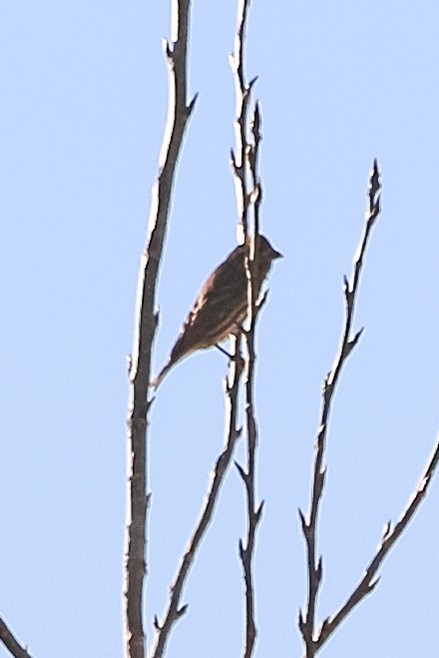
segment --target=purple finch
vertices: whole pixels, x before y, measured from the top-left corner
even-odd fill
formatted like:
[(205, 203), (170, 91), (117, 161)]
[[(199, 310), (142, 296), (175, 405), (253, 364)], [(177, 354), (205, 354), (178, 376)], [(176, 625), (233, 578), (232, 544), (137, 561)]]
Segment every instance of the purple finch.
[[(235, 248), (229, 255), (224, 262), (219, 265), (209, 277), (200, 292), (183, 326), (166, 365), (151, 383), (152, 387), (157, 388), (170, 369), (178, 362), (196, 350), (212, 347), (223, 341), (230, 335), (239, 331), (248, 311), (247, 280), (245, 260), (252, 238), (247, 238), (246, 243)], [(254, 272), (255, 284), (255, 296), (258, 297), (263, 282), (268, 274), (273, 260), (283, 256), (273, 248), (264, 236), (258, 234), (256, 243)]]

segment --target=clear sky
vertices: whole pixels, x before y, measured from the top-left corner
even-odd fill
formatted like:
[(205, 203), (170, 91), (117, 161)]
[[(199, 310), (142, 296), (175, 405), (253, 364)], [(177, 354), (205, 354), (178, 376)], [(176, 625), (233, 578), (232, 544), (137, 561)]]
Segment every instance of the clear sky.
[[(296, 510), (307, 506), (321, 385), (337, 351), (343, 314), (342, 276), (349, 271), (362, 229), (371, 159), (378, 157), (383, 174), (383, 213), (375, 228), (361, 286), (356, 327), (366, 326), (359, 345), (349, 360), (336, 397), (329, 435), (327, 485), (322, 509), (320, 545), (325, 571), (319, 619), (335, 611), (359, 580), (389, 518), (396, 522), (433, 448), (438, 427), (439, 364), (438, 351), (439, 131), (438, 38), (439, 6), (436, 0), (368, 0), (301, 3), (254, 0), (250, 11), (247, 77), (260, 76), (255, 91), (263, 112), (262, 174), (264, 187), (263, 230), (284, 256), (271, 273), (269, 301), (259, 320), (257, 401), (260, 433), (258, 493), (267, 502), (257, 541), (258, 633), (257, 658), (301, 656), (296, 617), (304, 598), (304, 550)], [(61, 2), (17, 0), (0, 8), (1, 122), (0, 191), (2, 238), (0, 242), (1, 360), (0, 417), (0, 613), (36, 658), (118, 657), (122, 654), (121, 587), (125, 497), (126, 356), (131, 348), (136, 279), (167, 103), (167, 81), (161, 39), (169, 34), (168, 2)], [(235, 245), (236, 210), (229, 155), (233, 141), (234, 87), (228, 63), (235, 27), (235, 2), (194, 3), (189, 90), (201, 94), (187, 134), (179, 169), (159, 290), (161, 315), (153, 370), (162, 365), (202, 281)], [(197, 517), (213, 465), (223, 441), (225, 359), (215, 349), (192, 357), (173, 370), (159, 391), (151, 416), (151, 528), (148, 601), (148, 634), (153, 614), (161, 615), (178, 560)], [(439, 480), (434, 482), (422, 509), (385, 564), (378, 589), (360, 605), (321, 653), (323, 658), (436, 655), (439, 618)], [(227, 477), (218, 509), (183, 598), (191, 608), (175, 629), (167, 657), (217, 658), (240, 656), (242, 639), (242, 577), (236, 546), (245, 529), (242, 487), (236, 470)]]

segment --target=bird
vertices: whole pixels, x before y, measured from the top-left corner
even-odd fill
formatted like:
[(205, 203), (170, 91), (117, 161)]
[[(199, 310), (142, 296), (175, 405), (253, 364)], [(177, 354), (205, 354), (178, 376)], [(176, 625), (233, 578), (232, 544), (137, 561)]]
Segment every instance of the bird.
[[(247, 276), (245, 262), (253, 238), (249, 235), (244, 244), (237, 246), (219, 266), (213, 271), (204, 284), (192, 307), (173, 347), (168, 361), (149, 386), (156, 390), (164, 378), (175, 365), (190, 354), (198, 350), (217, 346), (229, 336), (237, 333), (246, 317), (248, 309)], [(254, 291), (257, 300), (262, 285), (269, 272), (273, 261), (282, 257), (282, 254), (273, 248), (267, 238), (258, 233), (255, 246)]]

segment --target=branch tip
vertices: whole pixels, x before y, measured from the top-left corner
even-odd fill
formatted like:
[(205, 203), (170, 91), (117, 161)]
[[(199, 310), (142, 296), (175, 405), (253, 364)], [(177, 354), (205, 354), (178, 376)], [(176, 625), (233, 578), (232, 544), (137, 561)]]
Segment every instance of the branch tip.
[(258, 121), (260, 120), (260, 104), (259, 100), (256, 100), (255, 104), (254, 113), (255, 120)]
[(373, 219), (377, 219), (375, 218), (380, 214), (381, 210), (381, 194), (379, 194), (374, 204), (373, 213)]
[(325, 633), (326, 627), (328, 626), (330, 619), (329, 617), (326, 617), (323, 621), (320, 628), (320, 635), (324, 635)]
[(381, 577), (378, 577), (370, 583), (368, 587), (368, 593), (374, 592), (373, 591), (379, 583), (381, 579)]
[(298, 624), (300, 631), (302, 634), (303, 637), (305, 634), (305, 623), (302, 611), (299, 607), (298, 620)]
[(199, 96), (199, 92), (196, 92), (194, 96), (190, 102), (187, 108), (188, 115), (190, 116), (195, 107), (196, 104)]
[(262, 309), (266, 302), (268, 298), (269, 292), (270, 292), (268, 288), (264, 291), (264, 292), (257, 304), (257, 310), (258, 312)]
[(256, 512), (256, 523), (260, 523), (259, 522), (262, 516), (265, 504), (265, 502), (266, 501), (262, 500)]
[(347, 357), (357, 344), (364, 330), (363, 326), (355, 335), (353, 339), (349, 340), (346, 345), (346, 351), (345, 356)]
[(259, 76), (254, 76), (256, 77), (252, 78), (248, 84), (248, 86), (247, 88), (249, 92), (251, 91), (254, 85), (257, 81)]
[(162, 44), (164, 52), (165, 55), (168, 61), (172, 60), (173, 53), (172, 48), (168, 39), (164, 38), (162, 40)]
[(316, 570), (316, 577), (319, 584), (320, 584), (321, 581), (323, 576), (323, 561), (322, 556), (319, 556), (319, 558)]
[(234, 461), (234, 463), (240, 475), (244, 482), (248, 481), (247, 480), (247, 475), (244, 470), (242, 466), (236, 461)]
[(375, 194), (381, 187), (381, 185), (379, 181), (380, 173), (377, 159), (375, 158), (373, 162), (373, 167), (370, 176), (370, 191)]
[(392, 524), (391, 520), (389, 520), (384, 529), (383, 532), (382, 538), (382, 542), (384, 542), (388, 537), (391, 534)]

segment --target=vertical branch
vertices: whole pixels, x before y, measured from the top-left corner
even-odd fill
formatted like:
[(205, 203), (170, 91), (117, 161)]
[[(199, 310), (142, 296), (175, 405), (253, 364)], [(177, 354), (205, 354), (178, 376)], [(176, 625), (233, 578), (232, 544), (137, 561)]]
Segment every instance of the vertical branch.
[(306, 649), (306, 658), (313, 658), (317, 652), (315, 622), (318, 595), (323, 573), (322, 557), (317, 558), (317, 543), (318, 515), (325, 479), (326, 469), (323, 464), (328, 423), (335, 389), (345, 362), (361, 336), (363, 328), (351, 338), (351, 331), (363, 260), (373, 226), (380, 212), (379, 175), (377, 160), (375, 160), (370, 177), (368, 194), (369, 204), (363, 235), (353, 264), (353, 269), (350, 280), (344, 276), (345, 319), (339, 351), (333, 366), (324, 383), (322, 408), (316, 445), (310, 506), (307, 519), (301, 510), (299, 511), (307, 552), (308, 588), (305, 616), (299, 612), (299, 626)]
[(247, 124), (248, 106), (252, 90), (256, 78), (246, 84), (244, 69), (244, 57), (245, 33), (250, 0), (238, 0), (237, 19), (237, 30), (235, 36), (234, 49), (230, 58), (230, 62), (235, 81), (236, 115), (234, 124), (235, 130), (235, 150), (231, 150), (231, 158), (234, 177), (238, 216), (238, 242), (244, 242), (248, 232), (248, 208), (249, 200), (247, 188), (247, 156), (248, 152), (247, 131)]
[(159, 174), (152, 193), (148, 230), (149, 236), (147, 247), (141, 258), (138, 279), (133, 348), (129, 366), (129, 399), (127, 443), (127, 472), (128, 478), (125, 562), (124, 569), (124, 596), (125, 654), (127, 658), (144, 658), (145, 633), (143, 626), (143, 591), (146, 568), (145, 554), (146, 544), (146, 518), (149, 499), (147, 492), (147, 436), (148, 414), (151, 402), (146, 398), (150, 379), (152, 347), (159, 318), (155, 309), (156, 287), (176, 167), (186, 126), (195, 104), (196, 97), (187, 105), (187, 58), (190, 0), (172, 0), (171, 31), (171, 43), (165, 42), (165, 52), (168, 66), (169, 86), (168, 113), (159, 162)]
[[(255, 346), (255, 332), (257, 316), (263, 302), (258, 305), (255, 296), (255, 279), (254, 272), (258, 254), (253, 252), (247, 262), (249, 311), (249, 330), (245, 333), (248, 358), (247, 375), (245, 388), (246, 394), (247, 459), (247, 466), (246, 470), (237, 465), (245, 487), (247, 502), (247, 534), (245, 547), (241, 539), (239, 543), (239, 551), (244, 573), (246, 610), (246, 639), (244, 653), (244, 658), (252, 658), (257, 632), (255, 622), (255, 593), (253, 573), (252, 569), (255, 550), (256, 531), (262, 515), (264, 505), (263, 500), (256, 508), (256, 458), (258, 433), (255, 414), (254, 389), (255, 363), (256, 359)], [(256, 103), (252, 124), (253, 143), (248, 147), (249, 165), (253, 190), (250, 196), (253, 202), (255, 235), (259, 233), (259, 214), (261, 198), (259, 181), (257, 171), (258, 152), (261, 139), (259, 105)]]
[[(254, 404), (255, 338), (255, 326), (258, 312), (263, 304), (257, 306), (255, 278), (255, 269), (257, 265), (256, 240), (254, 240), (246, 258), (246, 268), (248, 283), (248, 306), (249, 328), (245, 333), (247, 356), (246, 399), (245, 403), (247, 436), (247, 463), (245, 469), (237, 464), (246, 491), (247, 529), (245, 544), (241, 539), (239, 543), (239, 552), (244, 575), (245, 589), (245, 637), (244, 658), (252, 658), (257, 633), (255, 619), (255, 597), (253, 573), (253, 564), (256, 530), (262, 514), (263, 502), (256, 508), (256, 465), (257, 427)], [(257, 78), (246, 84), (244, 69), (244, 57), (245, 35), (250, 0), (238, 0), (237, 19), (237, 28), (231, 63), (235, 81), (236, 105), (235, 134), (235, 149), (232, 153), (232, 164), (234, 175), (238, 217), (238, 241), (245, 241), (250, 233), (249, 229), (248, 212), (251, 203), (254, 210), (254, 235), (259, 234), (259, 212), (261, 197), (261, 188), (257, 173), (258, 152), (261, 139), (259, 107), (256, 103), (252, 124), (253, 143), (249, 143), (247, 135), (248, 109), (252, 88)], [(253, 191), (249, 192), (249, 177)]]

